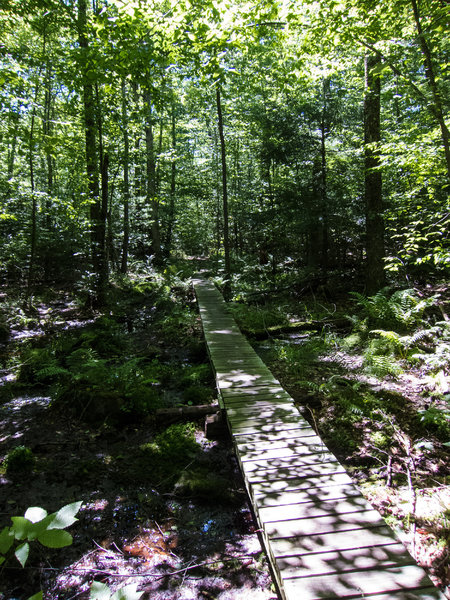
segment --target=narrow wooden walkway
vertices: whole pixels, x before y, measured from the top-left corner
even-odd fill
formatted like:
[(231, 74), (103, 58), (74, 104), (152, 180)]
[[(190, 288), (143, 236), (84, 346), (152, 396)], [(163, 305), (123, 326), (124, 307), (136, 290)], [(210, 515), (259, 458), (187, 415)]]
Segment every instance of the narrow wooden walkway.
[(197, 278), (194, 283), (209, 354), (216, 376), (218, 389), (245, 482), (259, 525), (281, 596), (286, 600), (321, 600), (334, 598), (384, 600), (427, 600), (444, 598), (391, 532), (376, 510), (363, 498), (334, 455), (329, 452), (315, 432), (302, 417), (288, 393), (282, 388), (239, 330), (218, 290), (203, 278)]

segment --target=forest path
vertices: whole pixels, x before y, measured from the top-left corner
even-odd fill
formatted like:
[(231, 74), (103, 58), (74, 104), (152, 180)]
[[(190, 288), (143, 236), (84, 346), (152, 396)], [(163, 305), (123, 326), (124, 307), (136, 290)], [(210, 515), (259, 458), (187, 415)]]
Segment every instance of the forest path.
[(220, 293), (211, 282), (199, 277), (193, 281), (210, 358), (215, 372), (220, 398), (247, 489), (282, 598), (286, 600), (313, 600), (337, 598), (383, 600), (418, 600), (445, 599), (397, 539), (375, 509), (364, 499), (334, 455), (329, 451), (295, 406), (293, 400), (274, 377), (239, 330)]

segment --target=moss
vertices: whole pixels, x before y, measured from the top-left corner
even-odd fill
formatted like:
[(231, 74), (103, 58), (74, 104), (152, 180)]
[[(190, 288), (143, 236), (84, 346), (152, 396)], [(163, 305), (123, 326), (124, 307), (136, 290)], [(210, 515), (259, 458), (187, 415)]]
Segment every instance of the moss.
[(206, 404), (211, 402), (213, 394), (211, 388), (199, 385), (192, 385), (183, 391), (183, 398), (185, 403), (195, 405)]
[(8, 453), (4, 461), (5, 472), (8, 476), (15, 477), (28, 475), (32, 472), (35, 465), (35, 457), (30, 448), (20, 445), (15, 448)]
[(196, 468), (198, 469), (187, 470), (182, 472), (175, 485), (175, 491), (177, 495), (191, 497), (200, 501), (226, 503), (232, 501), (232, 494), (230, 490), (230, 482), (225, 478), (212, 472), (206, 468)]

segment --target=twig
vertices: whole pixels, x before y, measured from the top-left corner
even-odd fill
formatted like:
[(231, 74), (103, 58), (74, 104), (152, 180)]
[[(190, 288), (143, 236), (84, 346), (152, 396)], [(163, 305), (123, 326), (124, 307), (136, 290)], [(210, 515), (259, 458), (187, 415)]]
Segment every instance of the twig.
[(386, 468), (386, 486), (388, 487), (392, 487), (392, 456), (393, 455), (389, 454), (387, 467)]

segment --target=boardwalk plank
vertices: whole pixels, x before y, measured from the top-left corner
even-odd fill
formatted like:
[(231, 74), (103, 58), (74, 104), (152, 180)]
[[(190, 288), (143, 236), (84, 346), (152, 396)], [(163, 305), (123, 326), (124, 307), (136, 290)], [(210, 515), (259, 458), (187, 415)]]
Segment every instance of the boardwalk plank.
[(220, 293), (212, 284), (200, 279), (194, 282), (209, 355), (216, 375), (216, 382), (248, 493), (253, 505), (277, 583), (283, 600), (321, 600), (334, 598), (384, 600), (437, 600), (443, 597), (398, 541), (377, 512), (362, 496), (334, 455), (328, 450), (310, 424), (303, 418), (292, 399), (241, 334)]

